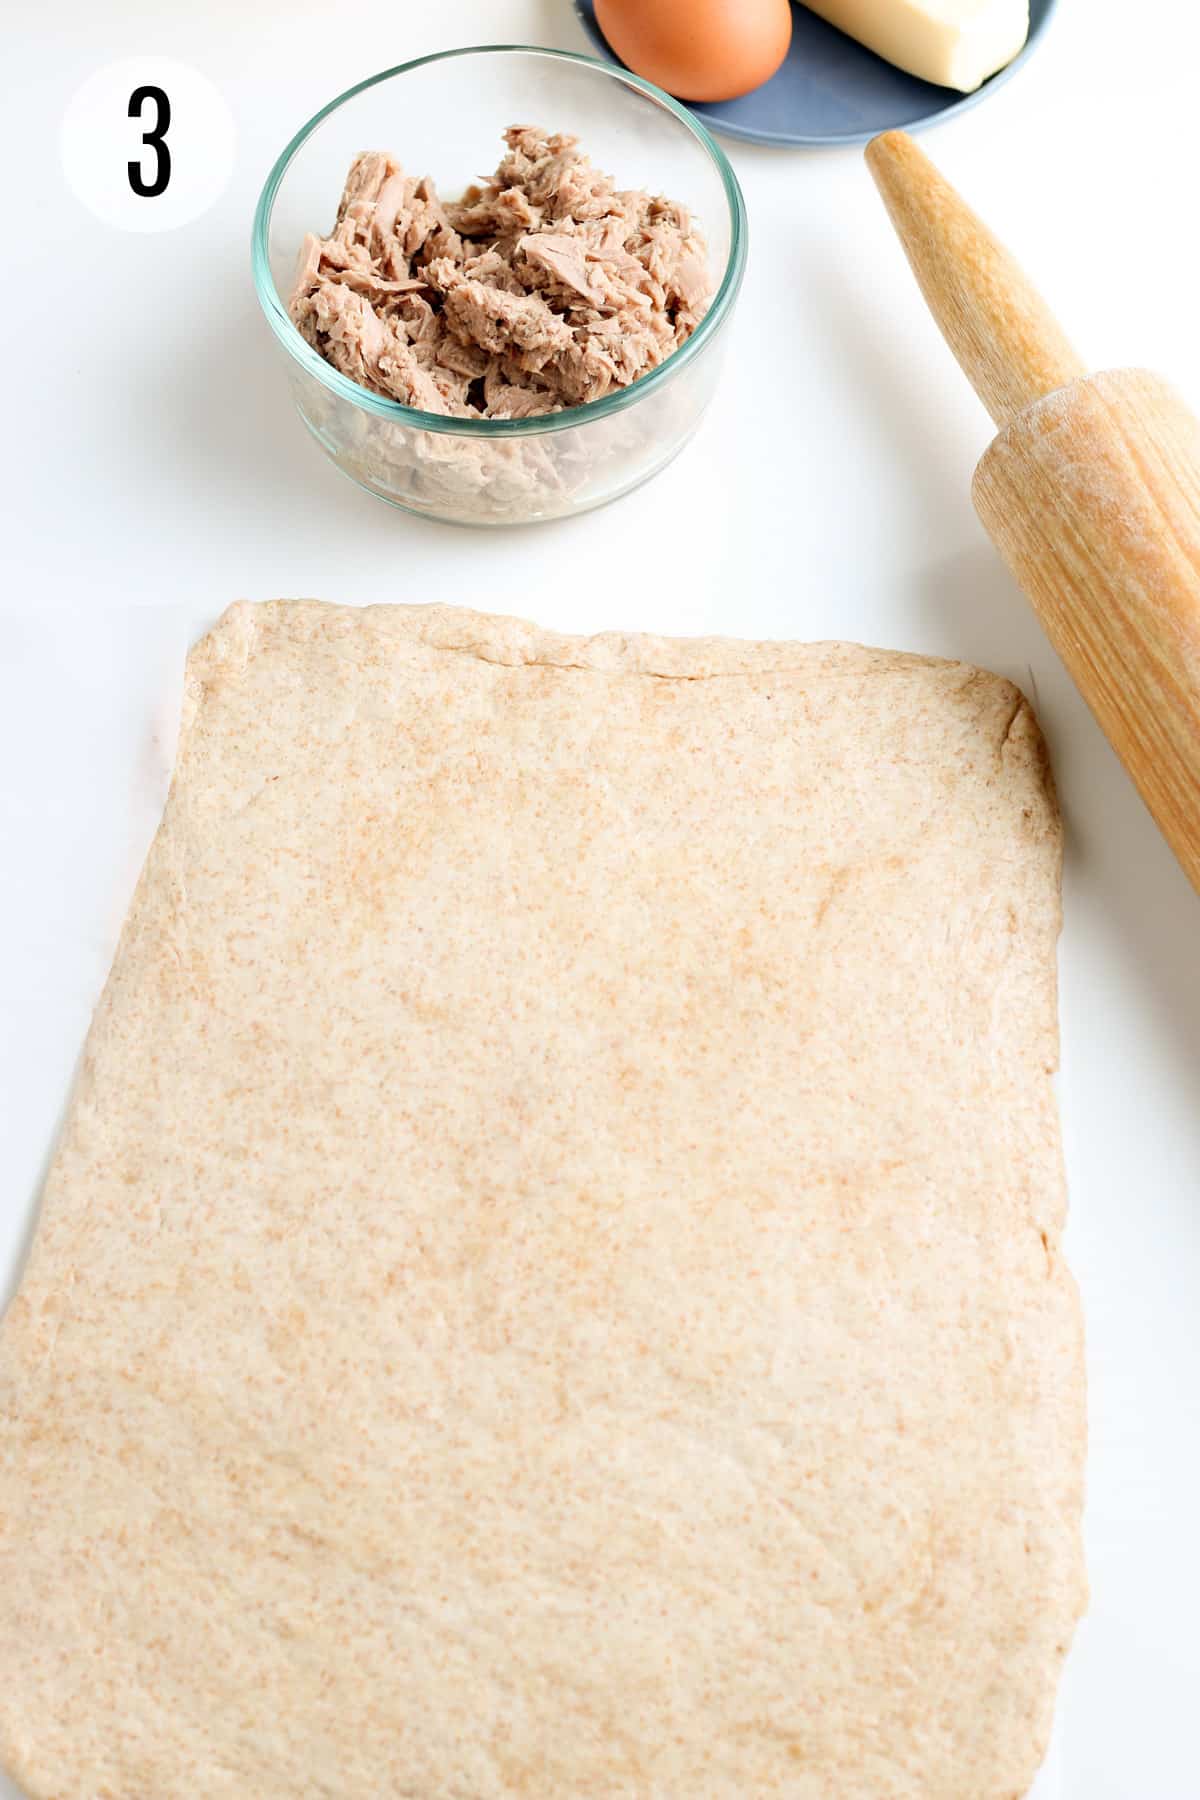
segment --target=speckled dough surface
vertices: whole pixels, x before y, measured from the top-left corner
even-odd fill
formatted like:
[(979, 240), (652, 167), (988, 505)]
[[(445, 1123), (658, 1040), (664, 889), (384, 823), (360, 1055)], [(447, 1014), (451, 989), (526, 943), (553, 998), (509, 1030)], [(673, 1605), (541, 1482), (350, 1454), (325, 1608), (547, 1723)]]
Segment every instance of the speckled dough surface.
[(558, 637), (520, 623), (450, 609), (237, 605), (191, 656), (178, 770), (91, 1032), (23, 1284), (0, 1332), (0, 1761), (37, 1800), (488, 1800), (501, 1796), (646, 1800), (1012, 1800), (1027, 1790), (1046, 1742), (1059, 1666), (1084, 1597), (1079, 1528), (1084, 1431), (1079, 1307), (1059, 1253), (1064, 1194), (1054, 1097), (1059, 829), (1035, 724), (1013, 687), (966, 667), (842, 646)]

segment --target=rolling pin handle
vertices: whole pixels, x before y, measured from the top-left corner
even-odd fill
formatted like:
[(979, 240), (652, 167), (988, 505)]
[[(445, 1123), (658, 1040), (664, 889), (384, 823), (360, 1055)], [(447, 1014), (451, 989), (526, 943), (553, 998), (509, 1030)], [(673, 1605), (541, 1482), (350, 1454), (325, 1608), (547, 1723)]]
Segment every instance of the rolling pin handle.
[(998, 427), (1003, 428), (1036, 401), (1080, 378), (1086, 371), (1053, 316), (1019, 266), (906, 133), (893, 130), (875, 139), (866, 150), (867, 162), (926, 301), (949, 346)]

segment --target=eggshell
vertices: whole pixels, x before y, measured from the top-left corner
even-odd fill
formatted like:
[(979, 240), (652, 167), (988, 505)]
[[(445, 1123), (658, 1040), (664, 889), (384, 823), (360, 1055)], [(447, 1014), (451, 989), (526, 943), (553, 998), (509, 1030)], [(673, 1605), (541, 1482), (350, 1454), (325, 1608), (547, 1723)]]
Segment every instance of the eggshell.
[(771, 78), (786, 57), (791, 40), (792, 20), (789, 0), (596, 0), (596, 18), (611, 48), (630, 69), (682, 99), (700, 101), (726, 100), (742, 95)]

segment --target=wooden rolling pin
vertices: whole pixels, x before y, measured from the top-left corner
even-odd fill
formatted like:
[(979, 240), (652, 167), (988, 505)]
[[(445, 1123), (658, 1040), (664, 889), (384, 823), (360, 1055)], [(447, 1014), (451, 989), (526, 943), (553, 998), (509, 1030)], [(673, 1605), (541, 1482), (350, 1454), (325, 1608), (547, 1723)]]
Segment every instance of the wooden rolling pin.
[(1139, 369), (1089, 375), (1019, 267), (905, 133), (891, 131), (870, 144), (866, 158), (923, 293), (951, 349), (1000, 430), (973, 477), (973, 498), (977, 511), (1194, 886), (1200, 891), (1200, 424), (1163, 380)]

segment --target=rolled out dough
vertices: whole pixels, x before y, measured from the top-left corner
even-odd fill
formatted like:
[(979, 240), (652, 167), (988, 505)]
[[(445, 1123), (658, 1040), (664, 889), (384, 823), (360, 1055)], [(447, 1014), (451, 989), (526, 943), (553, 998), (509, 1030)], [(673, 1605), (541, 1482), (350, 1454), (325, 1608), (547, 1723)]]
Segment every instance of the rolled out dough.
[(191, 655), (177, 774), (92, 1028), (22, 1287), (0, 1333), (0, 1760), (38, 1800), (629, 1798), (633, 1800), (1008, 1800), (1027, 1791), (1047, 1740), (1058, 1670), (1084, 1597), (1079, 1530), (1084, 1430), (1079, 1310), (1059, 1249), (1064, 1206), (1055, 1100), (1059, 826), (1035, 722), (1011, 685), (966, 667), (844, 646), (557, 637), (524, 624), (440, 607), (357, 610), (277, 602), (234, 607)]

